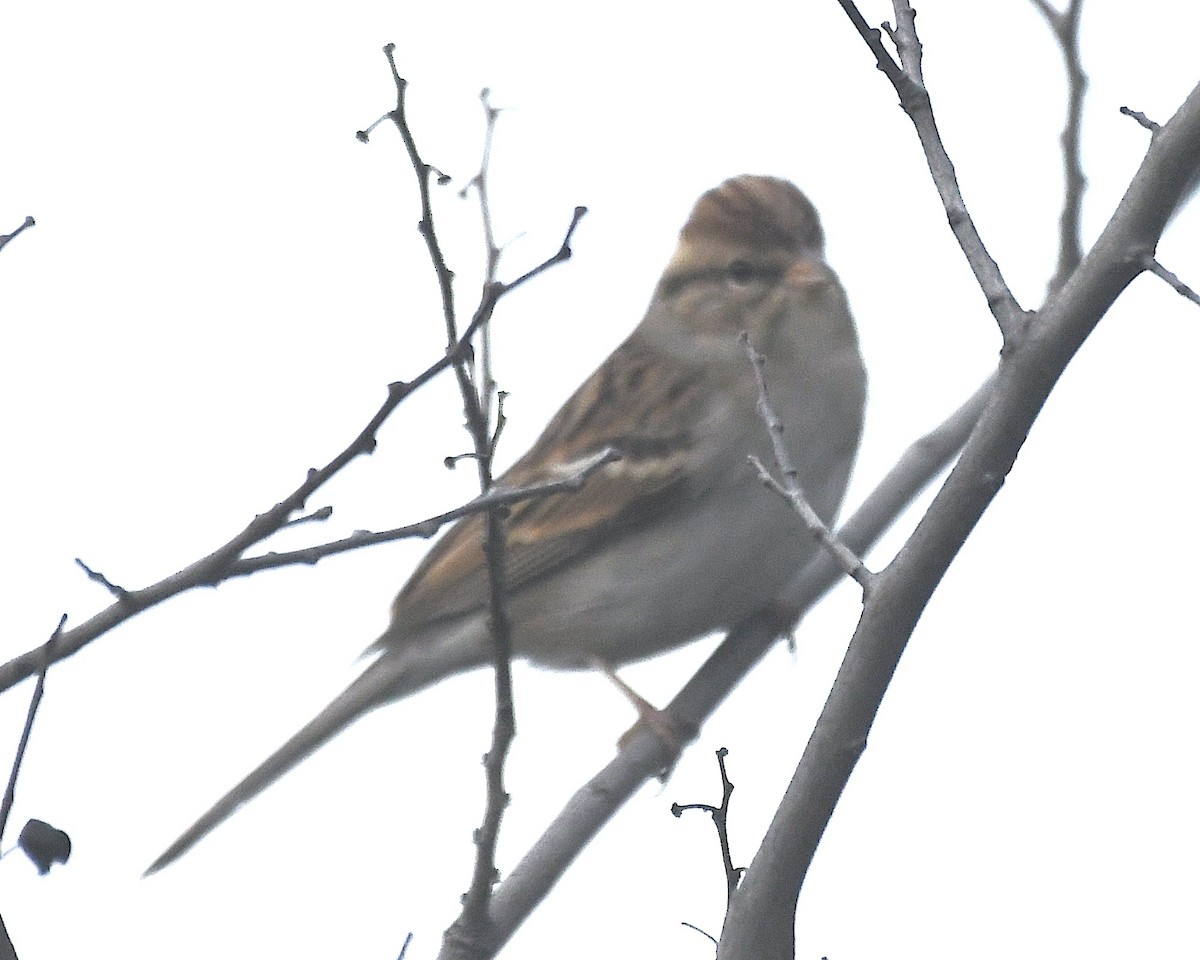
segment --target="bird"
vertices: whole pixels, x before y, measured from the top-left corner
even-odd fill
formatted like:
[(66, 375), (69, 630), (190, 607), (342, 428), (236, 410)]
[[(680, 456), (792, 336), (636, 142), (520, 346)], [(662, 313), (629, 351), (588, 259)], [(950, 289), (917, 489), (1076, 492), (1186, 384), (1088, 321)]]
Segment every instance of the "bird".
[[(785, 427), (783, 437), (804, 496), (828, 525), (840, 509), (860, 441), (866, 398), (866, 376), (855, 326), (842, 285), (824, 258), (824, 233), (815, 207), (792, 182), (771, 176), (741, 175), (710, 189), (697, 199), (641, 322), (565, 403), (530, 449), (497, 482), (503, 488), (520, 488), (571, 476), (610, 449), (618, 456), (595, 470), (580, 489), (517, 503), (505, 520), (507, 589), (513, 655), (551, 669), (585, 669), (640, 660), (740, 622), (770, 603), (819, 548), (777, 495), (766, 489), (749, 457), (772, 463), (771, 438), (761, 415), (756, 379), (739, 334), (764, 357), (773, 405)], [(491, 663), (486, 559), (481, 546), (485, 518), (477, 513), (460, 520), (437, 540), (393, 601), (389, 626), (367, 651), (372, 660), (341, 694), (198, 819), (146, 871), (148, 876), (175, 860), (246, 803), (367, 712), (411, 695), (446, 677)]]

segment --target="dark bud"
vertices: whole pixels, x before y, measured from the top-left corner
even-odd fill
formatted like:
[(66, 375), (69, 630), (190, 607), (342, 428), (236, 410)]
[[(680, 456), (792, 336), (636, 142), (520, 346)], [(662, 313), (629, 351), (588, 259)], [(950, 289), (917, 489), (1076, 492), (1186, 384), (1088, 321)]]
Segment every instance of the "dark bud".
[(71, 852), (71, 842), (68, 834), (40, 820), (30, 819), (22, 830), (17, 844), (35, 864), (40, 874), (45, 875), (54, 863), (66, 864)]

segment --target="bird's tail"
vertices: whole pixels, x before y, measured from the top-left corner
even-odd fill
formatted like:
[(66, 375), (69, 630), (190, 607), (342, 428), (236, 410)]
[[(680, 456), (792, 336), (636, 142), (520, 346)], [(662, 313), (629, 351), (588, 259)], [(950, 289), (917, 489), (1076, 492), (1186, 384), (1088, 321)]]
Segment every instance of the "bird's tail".
[(212, 806), (146, 869), (145, 876), (155, 873), (177, 859), (245, 804), (363, 715), (384, 704), (408, 696), (446, 676), (480, 664), (482, 656), (449, 658), (415, 654), (414, 648), (386, 651), (367, 667), (360, 676), (308, 723)]

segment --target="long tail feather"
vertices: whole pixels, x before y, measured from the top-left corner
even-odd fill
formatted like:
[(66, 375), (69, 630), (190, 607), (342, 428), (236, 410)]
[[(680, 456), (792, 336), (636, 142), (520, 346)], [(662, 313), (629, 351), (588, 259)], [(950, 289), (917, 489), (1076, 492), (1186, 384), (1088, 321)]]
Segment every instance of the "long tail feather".
[(177, 859), (249, 801), (363, 715), (384, 704), (407, 696), (450, 674), (478, 665), (478, 657), (456, 661), (427, 656), (414, 657), (410, 648), (403, 652), (385, 652), (323, 710), (220, 799), (159, 856), (146, 870), (144, 877), (157, 872)]

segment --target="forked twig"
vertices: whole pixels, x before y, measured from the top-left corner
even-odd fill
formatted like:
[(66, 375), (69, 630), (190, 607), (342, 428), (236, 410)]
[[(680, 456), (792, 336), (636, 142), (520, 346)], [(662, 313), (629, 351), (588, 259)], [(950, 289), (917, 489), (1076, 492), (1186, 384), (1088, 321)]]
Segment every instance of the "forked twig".
[(759, 412), (769, 433), (775, 458), (783, 477), (783, 483), (776, 480), (756, 456), (749, 457), (764, 485), (787, 501), (813, 537), (832, 555), (844, 572), (862, 587), (864, 598), (869, 595), (874, 576), (858, 556), (836, 537), (820, 517), (806, 497), (800, 485), (798, 470), (792, 462), (783, 438), (785, 427), (771, 404), (765, 377), (765, 359), (751, 344), (747, 333), (743, 331), (737, 336), (753, 366), (757, 386)]
[(942, 142), (933, 113), (929, 94), (923, 80), (921, 45), (915, 29), (915, 12), (905, 0), (893, 0), (898, 25), (888, 28), (889, 35), (895, 44), (903, 66), (894, 60), (884, 45), (881, 31), (868, 25), (852, 0), (837, 0), (876, 59), (876, 66), (888, 77), (900, 98), (901, 105), (913, 123), (953, 233), (969, 264), (1006, 342), (1019, 335), (1024, 325), (1026, 315), (1009, 288), (997, 264), (988, 252), (968, 211), (959, 188), (953, 164)]

